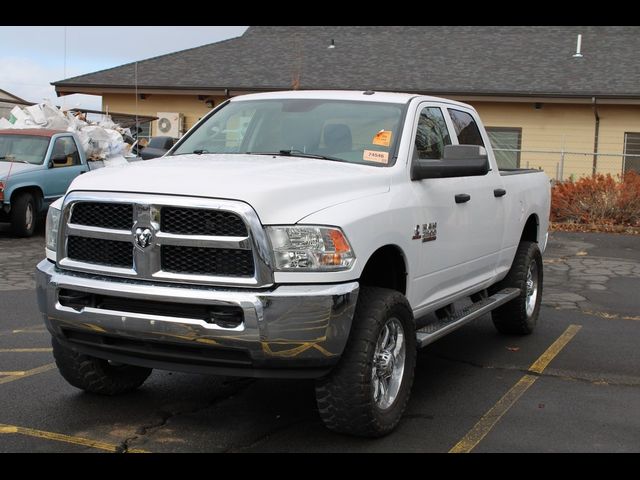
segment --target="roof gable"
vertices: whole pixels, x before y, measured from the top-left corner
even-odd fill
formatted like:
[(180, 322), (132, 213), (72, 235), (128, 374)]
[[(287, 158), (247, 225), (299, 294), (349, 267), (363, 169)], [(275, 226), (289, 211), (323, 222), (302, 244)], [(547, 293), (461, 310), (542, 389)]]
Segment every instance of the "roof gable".
[(21, 104), (30, 105), (30, 102), (28, 102), (19, 97), (8, 92), (4, 90), (0, 89), (0, 102), (16, 103)]

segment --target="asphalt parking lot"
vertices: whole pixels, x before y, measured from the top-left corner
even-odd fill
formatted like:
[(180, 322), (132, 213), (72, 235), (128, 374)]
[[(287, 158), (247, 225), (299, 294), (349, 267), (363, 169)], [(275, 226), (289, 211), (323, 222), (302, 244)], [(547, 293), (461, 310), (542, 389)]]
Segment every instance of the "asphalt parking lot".
[(640, 452), (640, 236), (567, 233), (552, 233), (545, 260), (545, 289), (539, 327), (531, 337), (508, 337), (497, 334), (488, 318), (480, 319), (420, 351), (412, 397), (404, 418), (395, 433), (378, 440), (359, 439), (333, 434), (324, 428), (316, 412), (312, 381), (258, 380), (194, 375), (156, 371), (137, 392), (114, 398), (85, 394), (67, 384), (54, 367), (49, 340), (37, 310), (32, 271), (43, 255), (43, 233), (27, 240), (12, 238), (5, 226), (0, 226), (0, 445), (0, 452), (245, 452), (402, 452)]

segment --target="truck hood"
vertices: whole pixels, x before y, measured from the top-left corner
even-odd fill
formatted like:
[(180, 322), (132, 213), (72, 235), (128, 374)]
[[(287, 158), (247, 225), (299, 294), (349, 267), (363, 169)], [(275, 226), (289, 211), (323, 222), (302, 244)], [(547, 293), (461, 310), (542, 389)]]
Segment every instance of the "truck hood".
[(15, 174), (23, 173), (34, 170), (42, 169), (42, 165), (38, 164), (28, 164), (20, 162), (14, 162), (0, 161), (0, 180), (4, 180), (9, 172), (10, 171), (12, 176), (17, 175)]
[(220, 154), (180, 155), (96, 170), (76, 178), (68, 191), (100, 191), (152, 193), (238, 200), (248, 203), (256, 210), (263, 224), (291, 224), (316, 211), (361, 197), (383, 193), (389, 190), (390, 176), (388, 169), (378, 167), (307, 158), (240, 154), (228, 155)]

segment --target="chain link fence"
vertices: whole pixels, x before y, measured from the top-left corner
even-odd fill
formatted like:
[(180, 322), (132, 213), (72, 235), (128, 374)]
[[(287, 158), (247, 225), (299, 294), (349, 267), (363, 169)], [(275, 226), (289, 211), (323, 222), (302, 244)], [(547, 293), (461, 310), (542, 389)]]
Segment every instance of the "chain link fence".
[(640, 154), (601, 153), (557, 150), (531, 150), (500, 148), (493, 148), (499, 166), (505, 168), (512, 168), (516, 166), (520, 168), (528, 168), (544, 170), (547, 175), (556, 181), (573, 180), (595, 174), (610, 174), (615, 177), (621, 175), (630, 170), (640, 173)]

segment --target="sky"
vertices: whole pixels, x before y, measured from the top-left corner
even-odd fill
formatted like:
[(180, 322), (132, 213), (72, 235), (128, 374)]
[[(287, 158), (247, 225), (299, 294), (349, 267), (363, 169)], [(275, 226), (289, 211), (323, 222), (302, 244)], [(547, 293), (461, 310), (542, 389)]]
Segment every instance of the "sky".
[(246, 30), (245, 26), (46, 26), (0, 26), (0, 88), (25, 100), (38, 103), (47, 98), (58, 105), (77, 108), (101, 109), (101, 96), (75, 94), (58, 98), (50, 83), (67, 78), (117, 66), (123, 64), (214, 42), (241, 35)]

